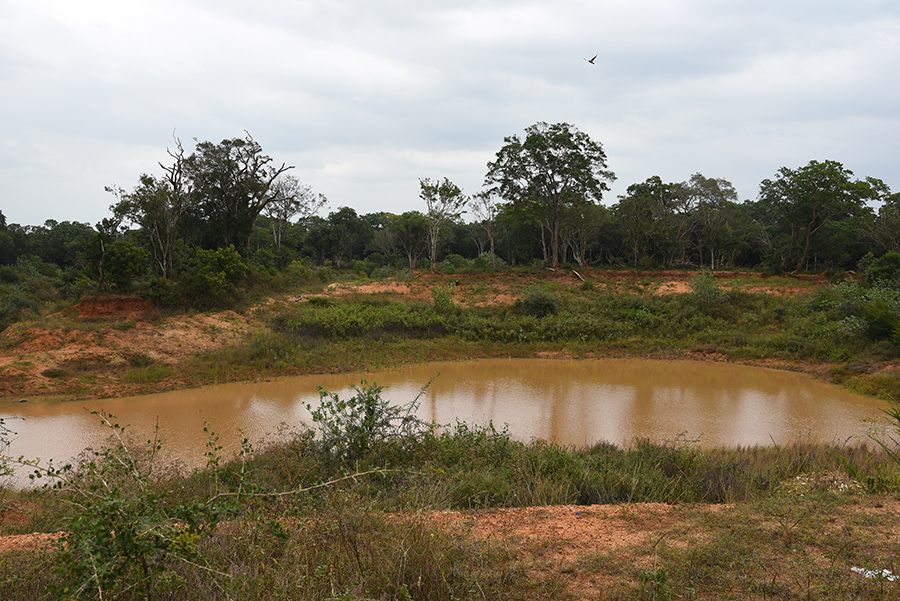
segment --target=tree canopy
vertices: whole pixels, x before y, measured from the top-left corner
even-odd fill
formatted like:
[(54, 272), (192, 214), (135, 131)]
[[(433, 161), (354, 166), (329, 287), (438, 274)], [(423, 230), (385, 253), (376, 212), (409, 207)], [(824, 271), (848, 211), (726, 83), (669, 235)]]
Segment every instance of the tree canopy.
[(277, 190), (273, 185), (278, 177), (293, 167), (282, 163), (279, 167), (274, 164), (272, 158), (263, 153), (261, 146), (248, 134), (243, 138), (226, 139), (217, 144), (206, 141), (197, 143), (195, 152), (184, 161), (185, 174), (192, 184), (194, 199), (188, 212), (199, 237), (197, 241), (200, 246), (216, 248), (232, 244), (237, 248), (248, 248), (256, 219), (267, 206), (278, 199)]
[(449, 222), (459, 218), (468, 202), (468, 198), (463, 194), (461, 189), (446, 178), (439, 182), (423, 177), (420, 181), (420, 198), (425, 201), (427, 210), (425, 216), (428, 229), (430, 267), (433, 272), (437, 258), (438, 245), (442, 229)]
[(867, 201), (883, 199), (890, 191), (882, 181), (870, 177), (863, 180), (852, 180), (853, 173), (838, 162), (829, 160), (822, 162), (813, 160), (805, 166), (797, 169), (782, 167), (773, 179), (761, 181), (758, 200), (762, 208), (770, 213), (784, 262), (791, 261), (797, 271), (805, 269), (814, 237), (830, 223), (836, 220), (857, 216), (864, 211)]
[(524, 140), (515, 135), (505, 138), (504, 145), (496, 155), (496, 160), (489, 163), (484, 185), (494, 190), (503, 198), (516, 204), (527, 205), (532, 215), (550, 235), (550, 261), (555, 268), (559, 262), (560, 219), (564, 208), (581, 203), (600, 203), (603, 192), (609, 190), (607, 183), (615, 179), (614, 173), (607, 169), (607, 159), (601, 144), (568, 123), (551, 124), (540, 122), (526, 128)]

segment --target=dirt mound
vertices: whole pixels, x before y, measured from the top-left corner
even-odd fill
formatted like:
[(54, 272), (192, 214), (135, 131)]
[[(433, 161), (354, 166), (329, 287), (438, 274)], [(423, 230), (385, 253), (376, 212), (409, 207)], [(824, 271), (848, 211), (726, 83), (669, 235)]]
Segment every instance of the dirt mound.
[(70, 315), (76, 315), (81, 318), (100, 317), (122, 317), (133, 318), (138, 317), (147, 311), (151, 305), (150, 300), (134, 296), (121, 296), (117, 297), (86, 297), (68, 311)]

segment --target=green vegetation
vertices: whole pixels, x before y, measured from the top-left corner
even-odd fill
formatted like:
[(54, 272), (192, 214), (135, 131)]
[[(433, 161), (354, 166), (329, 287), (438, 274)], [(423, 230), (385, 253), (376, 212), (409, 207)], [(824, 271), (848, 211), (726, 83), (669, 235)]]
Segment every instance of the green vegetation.
[[(89, 293), (137, 294), (166, 311), (246, 307), (280, 292), (311, 295), (299, 302), (254, 308), (266, 326), (238, 345), (170, 366), (134, 351), (119, 368), (74, 361), (42, 372), (76, 394), (95, 385), (93, 371), (120, 371), (121, 381), (147, 387), (170, 377), (185, 385), (291, 373), (348, 372), (440, 359), (533, 355), (546, 350), (585, 356), (677, 357), (695, 353), (823, 366), (833, 382), (895, 402), (889, 415), (900, 425), (900, 372), (872, 369), (900, 356), (900, 257), (896, 234), (900, 197), (876, 178), (857, 179), (838, 162), (812, 162), (762, 182), (757, 200), (740, 202), (730, 182), (695, 174), (685, 182), (665, 182), (656, 175), (632, 186), (610, 207), (599, 205), (611, 174), (601, 145), (566, 123), (527, 127), (524, 142), (511, 135), (488, 167), (488, 189), (470, 197), (448, 180), (419, 180), (428, 212), (358, 214), (347, 206), (317, 217), (327, 200), (290, 176), (250, 137), (198, 143), (190, 155), (176, 138), (162, 177), (143, 174), (131, 192), (112, 185), (112, 216), (95, 225), (49, 220), (39, 227), (8, 224), (0, 212), (0, 329), (57, 312)], [(571, 599), (577, 586), (596, 576), (606, 597), (622, 599), (721, 598), (896, 598), (896, 583), (850, 575), (856, 565), (900, 573), (895, 548), (882, 532), (897, 530), (896, 516), (873, 510), (899, 495), (898, 429), (877, 436), (875, 448), (804, 446), (701, 451), (683, 441), (569, 449), (538, 441), (523, 443), (492, 427), (421, 424), (407, 407), (391, 407), (376, 384), (362, 383), (347, 401), (323, 390), (312, 428), (259, 450), (245, 444), (241, 455), (226, 462), (210, 429), (206, 468), (188, 474), (159, 462), (160, 440), (135, 445), (110, 416), (100, 416), (113, 432), (109, 444), (68, 466), (36, 468), (54, 486), (32, 491), (3, 490), (4, 499), (36, 508), (14, 529), (67, 532), (52, 549), (0, 552), (0, 599), (81, 598), (152, 599)], [(638, 502), (676, 504), (699, 534), (690, 537), (676, 528), (610, 553), (600, 548), (555, 572), (551, 549), (520, 539), (495, 540), (444, 526), (427, 511)], [(597, 265), (646, 270), (661, 268), (755, 269), (765, 274), (826, 272), (834, 283), (808, 286), (806, 294), (758, 294), (753, 288), (770, 282), (732, 274), (727, 286), (710, 270), (695, 275), (688, 294), (657, 294), (659, 282), (637, 273), (623, 282), (595, 270)], [(454, 276), (420, 300), (315, 294), (337, 280), (407, 280), (427, 252), (431, 270)], [(509, 303), (491, 303), (496, 290), (483, 281), (463, 288), (463, 273), (518, 276)], [(737, 503), (728, 510), (692, 513), (692, 503)], [(544, 275), (574, 268), (581, 285)], [(479, 221), (466, 224), (459, 218), (467, 205)], [(3, 343), (14, 347), (26, 334), (19, 329)], [(0, 419), (0, 452), (11, 433)], [(129, 319), (113, 327), (123, 334), (137, 325)], [(10, 459), (2, 458), (0, 476), (10, 475)], [(101, 330), (98, 324), (78, 322), (70, 327)]]
[[(427, 253), (432, 271), (458, 273), (473, 270), (505, 271), (522, 266), (559, 268), (569, 263), (649, 269), (670, 268), (755, 269), (770, 273), (867, 271), (870, 282), (894, 286), (898, 249), (897, 226), (900, 197), (874, 176), (858, 179), (838, 162), (813, 160), (799, 168), (784, 167), (760, 184), (758, 199), (741, 201), (730, 181), (696, 173), (684, 182), (664, 182), (658, 175), (632, 185), (612, 204), (603, 195), (613, 178), (602, 145), (569, 123), (538, 123), (526, 128), (524, 137), (509, 136), (486, 169), (485, 190), (466, 193), (448, 179), (419, 178), (423, 210), (394, 214), (388, 210), (362, 215), (346, 205), (320, 217), (328, 202), (290, 174), (291, 166), (276, 163), (249, 134), (217, 143), (198, 140), (192, 153), (176, 138), (160, 177), (143, 173), (130, 191), (114, 185), (106, 188), (115, 197), (110, 216), (95, 224), (49, 221), (37, 226), (9, 224), (0, 212), (0, 328), (41, 311), (48, 296), (62, 301), (95, 292), (134, 293), (152, 297), (159, 305), (173, 309), (225, 307), (306, 282), (326, 283), (341, 273), (355, 277), (386, 278), (415, 267)], [(477, 219), (469, 224), (461, 219), (467, 209)]]
[[(900, 467), (890, 455), (861, 447), (790, 446), (701, 452), (687, 440), (655, 445), (641, 440), (628, 449), (602, 443), (583, 449), (569, 449), (538, 441), (523, 443), (492, 427), (474, 429), (462, 423), (436, 428), (408, 420), (382, 397), (380, 386), (361, 384), (349, 401), (322, 390), (325, 403), (315, 419), (316, 428), (254, 451), (246, 441), (239, 456), (225, 463), (209, 426), (205, 468), (187, 474), (160, 462), (161, 438), (135, 445), (111, 415), (99, 415), (112, 432), (108, 445), (81, 458), (74, 466), (37, 469), (53, 486), (13, 494), (37, 507), (18, 529), (68, 532), (50, 549), (0, 553), (0, 596), (5, 599), (361, 599), (579, 599), (575, 573), (604, 580), (608, 598), (714, 598), (764, 595), (768, 598), (887, 599), (896, 592), (889, 583), (856, 579), (850, 567), (865, 566), (897, 570), (895, 549), (882, 533), (897, 527), (897, 515), (870, 511), (885, 496), (900, 494)], [(639, 539), (612, 554), (601, 545), (585, 550), (570, 567), (554, 570), (535, 542), (519, 541), (520, 549), (472, 535), (466, 529), (442, 525), (439, 511), (563, 504), (636, 503), (673, 503), (691, 530), (673, 526), (654, 539)], [(739, 503), (716, 512), (703, 512), (692, 503)]]
[(900, 399), (897, 381), (888, 373), (868, 378), (872, 364), (895, 360), (900, 354), (900, 291), (892, 288), (871, 287), (850, 280), (819, 286), (804, 295), (785, 296), (748, 292), (761, 281), (728, 280), (728, 289), (710, 273), (700, 273), (690, 282), (691, 294), (653, 294), (655, 284), (636, 282), (619, 285), (523, 284), (511, 306), (479, 306), (479, 291), (472, 285), (470, 302), (454, 302), (450, 290), (439, 286), (432, 289), (433, 302), (394, 299), (384, 296), (313, 297), (308, 301), (268, 311), (269, 328), (244, 344), (201, 358), (196, 372), (225, 363), (237, 372), (246, 369), (299, 373), (376, 369), (413, 361), (470, 357), (533, 355), (536, 350), (565, 350), (576, 356), (638, 355), (664, 358), (693, 353), (718, 353), (739, 361), (769, 359), (830, 365), (830, 379), (856, 390), (888, 399)]

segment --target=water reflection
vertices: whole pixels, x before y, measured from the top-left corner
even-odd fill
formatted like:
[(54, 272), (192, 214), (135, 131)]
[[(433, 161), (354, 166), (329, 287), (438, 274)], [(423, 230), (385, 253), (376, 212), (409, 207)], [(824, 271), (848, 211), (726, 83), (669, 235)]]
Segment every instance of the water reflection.
[(781, 444), (802, 440), (838, 442), (866, 434), (870, 420), (880, 419), (885, 404), (794, 373), (732, 365), (675, 361), (619, 360), (570, 361), (509, 359), (420, 365), (389, 372), (284, 378), (269, 382), (224, 385), (138, 397), (81, 402), (3, 402), (0, 414), (17, 434), (8, 454), (63, 461), (101, 442), (108, 433), (86, 409), (112, 412), (140, 438), (148, 437), (158, 422), (167, 451), (189, 465), (197, 465), (205, 447), (204, 422), (219, 435), (228, 453), (238, 449), (242, 436), (254, 443), (275, 433), (281, 422), (296, 427), (310, 420), (305, 405), (318, 403), (317, 384), (347, 397), (351, 385), (363, 379), (384, 385), (386, 398), (398, 403), (409, 402), (433, 378), (421, 399), (420, 418), (448, 425), (456, 420), (482, 425), (492, 422), (499, 428), (508, 423), (510, 434), (522, 440), (537, 438), (569, 445), (586, 445), (602, 440), (624, 445), (641, 438), (669, 442), (680, 435), (699, 440), (704, 447)]

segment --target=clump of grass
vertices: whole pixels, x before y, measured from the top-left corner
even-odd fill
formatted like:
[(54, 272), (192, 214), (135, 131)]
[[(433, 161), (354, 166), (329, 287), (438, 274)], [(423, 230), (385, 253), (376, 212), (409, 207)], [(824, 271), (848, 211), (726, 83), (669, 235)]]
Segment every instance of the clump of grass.
[(128, 356), (128, 362), (130, 366), (135, 367), (147, 367), (154, 364), (155, 360), (149, 356), (143, 353), (139, 352), (135, 352)]
[(559, 299), (554, 293), (542, 286), (533, 286), (526, 289), (522, 297), (518, 299), (516, 304), (521, 307), (525, 314), (535, 317), (540, 318), (558, 313), (559, 309)]
[(62, 368), (56, 367), (54, 368), (49, 368), (41, 371), (41, 375), (48, 378), (57, 379), (62, 379), (66, 378), (70, 376), (70, 372)]
[(130, 384), (151, 384), (163, 381), (168, 377), (172, 375), (174, 371), (172, 367), (165, 364), (152, 362), (150, 364), (131, 367), (125, 371), (122, 377), (123, 381)]
[(118, 330), (125, 331), (129, 330), (137, 326), (137, 322), (134, 320), (125, 320), (123, 321), (117, 321), (113, 327)]

